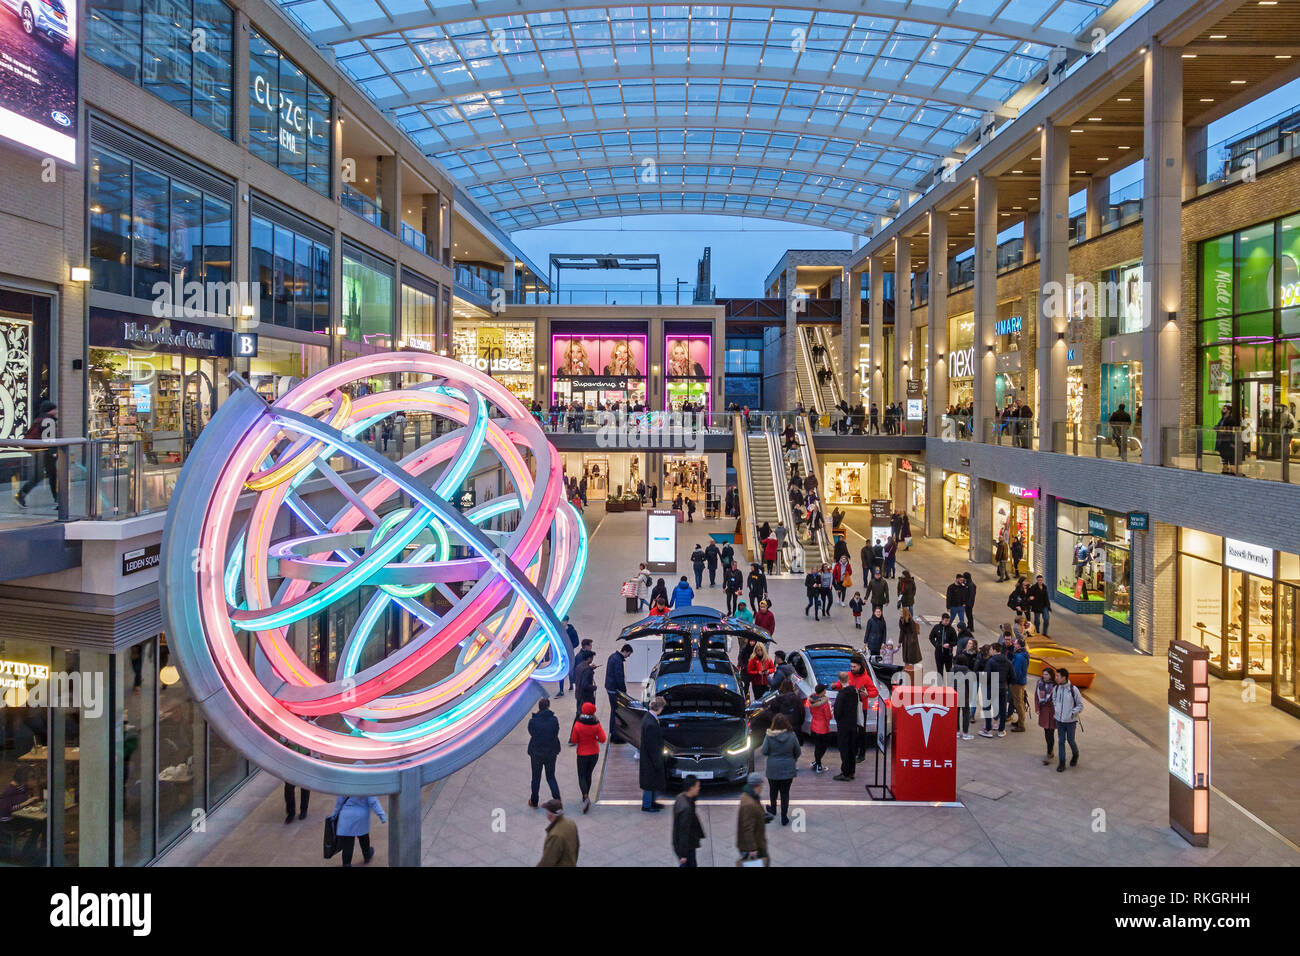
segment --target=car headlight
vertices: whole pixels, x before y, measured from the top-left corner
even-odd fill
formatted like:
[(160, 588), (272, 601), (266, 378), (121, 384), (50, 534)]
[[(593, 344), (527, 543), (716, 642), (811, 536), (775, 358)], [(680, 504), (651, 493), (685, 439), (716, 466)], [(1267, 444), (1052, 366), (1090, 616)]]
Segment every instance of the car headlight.
[(750, 736), (747, 734), (742, 742), (739, 746), (732, 748), (728, 748), (726, 752), (730, 755), (740, 755), (749, 751), (752, 745)]
[(663, 747), (663, 756), (672, 756), (672, 750), (667, 747)]

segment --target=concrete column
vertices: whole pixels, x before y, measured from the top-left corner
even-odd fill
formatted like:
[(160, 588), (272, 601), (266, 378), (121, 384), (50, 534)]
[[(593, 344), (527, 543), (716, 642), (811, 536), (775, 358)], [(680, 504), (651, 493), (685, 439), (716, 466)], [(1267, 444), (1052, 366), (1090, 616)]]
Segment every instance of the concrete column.
[(1039, 257), (1039, 221), (1038, 217), (1028, 213), (1024, 218), (1024, 240), (1022, 264), (1028, 265)]
[(1041, 165), (1039, 231), (1040, 296), (1038, 313), (1036, 365), (1039, 371), (1039, 394), (1034, 412), (1039, 422), (1040, 450), (1054, 451), (1054, 423), (1066, 420), (1067, 344), (1058, 340), (1058, 335), (1065, 331), (1068, 321), (1067, 294), (1069, 259), (1069, 128), (1049, 123), (1044, 125), (1041, 137)]
[(936, 466), (927, 466), (926, 471), (927, 476), (926, 485), (926, 516), (924, 533), (929, 537), (941, 540), (943, 532), (943, 519), (942, 470)]
[(1163, 655), (1167, 653), (1169, 643), (1177, 637), (1177, 527), (1153, 521), (1149, 530), (1133, 532), (1131, 596), (1134, 646), (1145, 653)]
[(928, 314), (927, 336), (929, 365), (926, 432), (931, 437), (941, 436), (940, 420), (947, 407), (948, 385), (948, 320), (947, 309), (948, 287), (948, 232), (946, 211), (932, 210), (928, 213), (929, 245), (928, 253), (929, 273)]
[(388, 863), (389, 867), (417, 867), (421, 865), (421, 842), (422, 800), (419, 769), (403, 771), (399, 775), (398, 791), (388, 797), (388, 834), (389, 840)]
[(1198, 189), (1198, 176), (1202, 174), (1206, 158), (1203, 154), (1208, 144), (1207, 127), (1203, 125), (1187, 126), (1184, 130), (1183, 199), (1186, 201), (1196, 197)]
[[(1180, 329), (1185, 317), (1181, 315), (1182, 269), (1182, 207), (1184, 146), (1182, 124), (1182, 63), (1180, 50), (1155, 42), (1145, 58), (1144, 95), (1144, 201), (1143, 256), (1146, 291), (1144, 298), (1144, 327), (1142, 344), (1143, 392), (1141, 437), (1143, 463), (1159, 465), (1163, 459), (1163, 429), (1180, 423), (1180, 374), (1179, 359)], [(1167, 314), (1174, 313), (1178, 321), (1166, 322)]]
[[(649, 321), (649, 347), (650, 375), (647, 387), (647, 408), (654, 410), (664, 410), (664, 378), (666, 371), (664, 348), (663, 319), (657, 315)], [(549, 334), (546, 340), (549, 344)]]
[(784, 391), (787, 399), (783, 407), (793, 409), (801, 398), (805, 403), (805, 409), (810, 410), (816, 406), (812, 396), (799, 396), (797, 370), (801, 361), (797, 323), (799, 309), (805, 305), (798, 295), (796, 268), (789, 265), (785, 271), (784, 295), (786, 310), (784, 345), (786, 359)]
[(849, 270), (842, 284), (841, 330), (840, 334), (842, 382), (845, 399), (851, 408), (857, 403), (862, 383), (858, 368), (861, 340), (861, 303), (862, 273)]
[(883, 260), (878, 254), (869, 258), (870, 273), (869, 277), (870, 289), (869, 362), (870, 386), (868, 412), (871, 404), (884, 405), (883, 387), (883, 339), (884, 283)]
[(993, 345), (997, 308), (997, 239), (998, 223), (997, 200), (997, 180), (993, 176), (979, 175), (975, 183), (974, 329), (974, 418), (972, 426), (977, 440), (984, 440), (985, 420), (994, 417), (994, 394), (995, 356), (988, 348)]
[[(986, 479), (978, 478), (972, 475), (970, 480), (969, 551), (970, 560), (975, 563), (989, 563), (992, 558), (992, 507), (994, 482)], [(981, 607), (994, 610), (985, 613), (997, 613), (997, 595), (992, 595), (994, 602), (976, 600), (977, 619)], [(983, 618), (982, 623), (989, 624), (989, 618)]]
[(896, 402), (905, 399), (906, 381), (911, 374), (914, 358), (911, 354), (912, 324), (911, 316), (912, 278), (909, 239), (899, 235), (895, 240), (895, 298), (894, 349), (891, 357), (892, 377), (892, 393), (889, 400)]
[(1101, 234), (1104, 217), (1109, 205), (1109, 177), (1091, 177), (1086, 188), (1086, 237), (1091, 240)]

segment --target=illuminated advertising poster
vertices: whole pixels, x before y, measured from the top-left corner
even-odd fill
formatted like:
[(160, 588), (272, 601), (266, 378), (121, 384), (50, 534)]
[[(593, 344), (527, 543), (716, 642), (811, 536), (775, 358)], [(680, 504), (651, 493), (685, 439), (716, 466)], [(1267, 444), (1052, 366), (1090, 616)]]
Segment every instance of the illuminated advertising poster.
[(1169, 772), (1190, 787), (1195, 786), (1193, 764), (1195, 723), (1190, 717), (1171, 707), (1169, 711)]
[(615, 377), (641, 378), (645, 376), (646, 362), (646, 337), (642, 335), (589, 335), (558, 334), (552, 336), (552, 364), (557, 378)]
[(673, 511), (655, 510), (647, 513), (647, 557), (646, 561), (648, 569), (654, 571), (674, 571), (676, 567), (676, 550), (677, 518)]
[(702, 334), (668, 334), (665, 338), (665, 408), (672, 410), (680, 410), (688, 404), (696, 408), (711, 409), (712, 336)]
[(72, 0), (5, 0), (0, 5), (0, 138), (15, 142), (67, 163), (76, 162), (78, 111), (78, 41), (77, 4)]

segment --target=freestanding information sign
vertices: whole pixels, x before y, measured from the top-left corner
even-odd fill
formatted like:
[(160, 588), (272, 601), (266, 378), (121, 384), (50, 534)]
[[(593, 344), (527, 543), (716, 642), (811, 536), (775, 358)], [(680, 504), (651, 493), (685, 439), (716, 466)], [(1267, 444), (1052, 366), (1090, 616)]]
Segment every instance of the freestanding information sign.
[(956, 744), (958, 705), (957, 691), (951, 687), (905, 685), (894, 688), (890, 703), (894, 727), (891, 763), (891, 788), (895, 799), (901, 801), (952, 802), (956, 801)]
[(646, 561), (647, 569), (656, 573), (675, 573), (677, 565), (676, 560), (676, 549), (677, 521), (675, 513), (671, 510), (656, 509), (647, 512), (647, 540)]
[(889, 537), (891, 532), (891, 519), (893, 508), (893, 499), (870, 499), (870, 525), (873, 545), (878, 544), (883, 545)]
[(1176, 640), (1170, 643), (1168, 655), (1169, 677), (1169, 741), (1168, 748), (1170, 826), (1192, 845), (1205, 847), (1209, 841), (1208, 809), (1210, 780), (1210, 728), (1208, 716), (1208, 650), (1185, 641)]

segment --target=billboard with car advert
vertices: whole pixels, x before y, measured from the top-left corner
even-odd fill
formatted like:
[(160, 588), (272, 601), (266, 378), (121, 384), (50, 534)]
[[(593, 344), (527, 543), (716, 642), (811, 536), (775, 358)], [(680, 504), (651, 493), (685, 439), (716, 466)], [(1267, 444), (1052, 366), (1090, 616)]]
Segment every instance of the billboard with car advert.
[(0, 138), (28, 147), (46, 156), (71, 164), (76, 163), (78, 127), (78, 42), (77, 3), (73, 0), (0, 0)]

